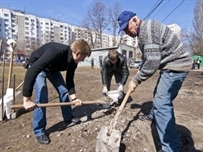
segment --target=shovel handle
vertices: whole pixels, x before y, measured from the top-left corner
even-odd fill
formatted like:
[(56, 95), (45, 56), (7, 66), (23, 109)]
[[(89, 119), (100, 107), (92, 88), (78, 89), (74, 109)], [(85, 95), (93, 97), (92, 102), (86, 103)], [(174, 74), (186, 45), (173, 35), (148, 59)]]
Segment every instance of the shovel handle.
[[(62, 106), (66, 106), (75, 105), (75, 102), (66, 102), (62, 103), (49, 103), (39, 104), (35, 104), (39, 107), (53, 107)], [(90, 104), (106, 104), (106, 102), (94, 101), (85, 101), (87, 102), (82, 102), (83, 105)], [(24, 108), (23, 104), (18, 104), (14, 105), (11, 105), (11, 109), (19, 109)]]
[(107, 132), (108, 135), (111, 134), (111, 130), (116, 126), (118, 118), (122, 111), (123, 111), (124, 107), (125, 106), (128, 99), (131, 93), (131, 91), (132, 90), (128, 89), (127, 93), (124, 98), (121, 105), (120, 106), (116, 114), (110, 124), (110, 126), (108, 130), (108, 134)]
[(17, 91), (24, 83), (24, 81), (23, 81), (16, 87), (15, 91)]
[(11, 80), (12, 73), (13, 67), (13, 56), (14, 54), (13, 49), (11, 46), (12, 50), (10, 53), (10, 63), (9, 68), (8, 81), (7, 88), (10, 88)]

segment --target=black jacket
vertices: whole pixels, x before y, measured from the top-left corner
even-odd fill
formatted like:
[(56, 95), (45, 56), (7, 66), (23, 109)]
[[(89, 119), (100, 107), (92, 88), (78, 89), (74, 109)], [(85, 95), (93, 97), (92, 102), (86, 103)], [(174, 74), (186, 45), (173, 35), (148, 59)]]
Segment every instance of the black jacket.
[(106, 57), (105, 57), (102, 64), (102, 72), (101, 70), (102, 77), (102, 81), (103, 85), (106, 85), (107, 83), (107, 76), (110, 74), (114, 74), (112, 73), (116, 72), (121, 75), (122, 75), (122, 78), (120, 83), (124, 86), (128, 78), (129, 74), (128, 66), (127, 65), (127, 61), (125, 57), (123, 55), (119, 54), (119, 57), (116, 63), (114, 64), (111, 63), (107, 55)]
[(69, 94), (74, 94), (75, 92), (74, 76), (75, 70), (77, 67), (77, 63), (75, 63), (72, 57), (72, 52), (69, 46), (62, 44), (54, 42), (51, 42), (44, 45), (32, 53), (29, 59), (29, 64), (32, 66), (27, 70), (24, 81), (23, 92), (22, 91), (23, 96), (30, 97), (32, 96), (33, 87), (37, 76), (41, 71), (49, 72), (60, 71), (66, 71), (66, 79), (67, 89), (69, 90)]

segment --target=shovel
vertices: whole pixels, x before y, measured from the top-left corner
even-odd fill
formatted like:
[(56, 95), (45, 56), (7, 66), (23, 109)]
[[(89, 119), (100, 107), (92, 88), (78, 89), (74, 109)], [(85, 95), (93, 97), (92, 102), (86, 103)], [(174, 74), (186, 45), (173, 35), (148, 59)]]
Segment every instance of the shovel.
[(114, 117), (114, 119), (110, 122), (110, 126), (109, 127), (105, 126), (102, 127), (97, 137), (96, 146), (96, 152), (119, 152), (120, 143), (121, 139), (121, 132), (118, 130), (114, 129), (117, 123), (118, 118), (122, 111), (130, 95), (131, 91), (129, 88), (128, 91), (126, 95), (125, 96), (124, 100), (123, 100), (121, 105), (118, 110), (118, 111)]
[(8, 81), (6, 93), (0, 101), (1, 109), (1, 122), (3, 119), (6, 112), (6, 117), (9, 119), (11, 119), (11, 117), (9, 113), (14, 113), (14, 111), (11, 112), (7, 110), (11, 109), (7, 107), (11, 105), (12, 103), (13, 105), (13, 101), (14, 93), (15, 93), (15, 97), (16, 96), (20, 94), (20, 91), (16, 92), (16, 93), (14, 92), (13, 88), (10, 88), (12, 72), (13, 68), (13, 63), (14, 47), (16, 46), (16, 42), (12, 39), (9, 39), (7, 42), (8, 46), (9, 44), (10, 58), (10, 63), (9, 68)]

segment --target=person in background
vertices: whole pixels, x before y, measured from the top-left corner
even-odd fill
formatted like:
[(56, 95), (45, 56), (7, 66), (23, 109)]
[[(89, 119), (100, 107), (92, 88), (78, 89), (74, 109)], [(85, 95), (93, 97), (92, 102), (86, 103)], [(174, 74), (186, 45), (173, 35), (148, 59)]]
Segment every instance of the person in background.
[(100, 59), (100, 68), (102, 68), (102, 59)]
[[(46, 118), (46, 107), (40, 108), (35, 104), (46, 103), (48, 102), (48, 89), (46, 80), (48, 79), (56, 90), (59, 95), (60, 102), (69, 102), (69, 98), (74, 102), (76, 106), (81, 106), (81, 100), (76, 97), (76, 94), (74, 80), (75, 71), (79, 62), (82, 61), (91, 54), (91, 49), (88, 43), (81, 39), (73, 42), (70, 46), (54, 42), (52, 42), (45, 44), (36, 50), (32, 53), (29, 59), (29, 67), (27, 71), (24, 79), (23, 92), (22, 91), (23, 97), (23, 105), (26, 110), (34, 110), (32, 127), (33, 125), (33, 131), (36, 137), (37, 141), (41, 144), (48, 144), (50, 141), (49, 137), (46, 135), (45, 131), (47, 123)], [(65, 125), (73, 124), (77, 124), (81, 122), (81, 120), (77, 118), (74, 118), (71, 106), (61, 106), (61, 109), (64, 122)], [(31, 99), (33, 90), (33, 87), (35, 87), (35, 102)], [(61, 71), (66, 71), (66, 77), (64, 81)]]
[(92, 58), (91, 61), (91, 68), (94, 68), (94, 58)]
[(201, 59), (202, 58), (197, 58), (196, 62), (197, 66), (197, 69), (200, 69)]
[(111, 82), (112, 77), (114, 76), (118, 87), (117, 89), (118, 95), (119, 93), (118, 101), (122, 100), (124, 92), (124, 86), (128, 78), (129, 74), (128, 66), (127, 65), (127, 61), (125, 57), (119, 53), (118, 52), (117, 50), (110, 50), (108, 54), (104, 59), (102, 65), (101, 74), (103, 87), (103, 91), (102, 92), (104, 96), (106, 96), (110, 90)]
[(138, 45), (143, 55), (143, 62), (139, 70), (129, 83), (129, 89), (133, 92), (141, 83), (149, 78), (158, 70), (160, 70), (160, 74), (156, 85), (154, 90), (153, 97), (153, 107), (151, 110), (149, 115), (144, 115), (140, 116), (140, 120), (149, 120), (155, 122), (156, 127), (158, 132), (161, 143), (162, 148), (159, 152), (180, 152), (180, 140), (177, 132), (174, 112), (173, 101), (176, 97), (186, 77), (192, 66), (192, 61), (191, 54), (186, 50), (188, 49), (183, 49), (183, 45), (177, 36), (172, 31), (168, 26), (164, 24), (157, 21), (151, 20), (142, 20), (138, 18), (135, 13), (129, 11), (125, 11), (120, 14), (118, 18), (118, 22), (120, 27), (120, 31), (124, 31), (128, 35), (132, 37), (137, 37), (138, 41)]

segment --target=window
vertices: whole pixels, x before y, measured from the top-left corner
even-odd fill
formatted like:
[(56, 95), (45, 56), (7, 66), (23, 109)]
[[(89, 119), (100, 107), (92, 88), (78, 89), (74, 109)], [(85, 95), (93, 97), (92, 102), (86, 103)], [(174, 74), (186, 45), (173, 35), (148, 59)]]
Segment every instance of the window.
[(129, 58), (132, 58), (133, 56), (133, 52), (131, 51), (129, 51)]
[(4, 14), (5, 17), (8, 17), (10, 15), (8, 14)]
[(126, 50), (122, 50), (122, 55), (126, 56), (126, 52), (128, 52)]

